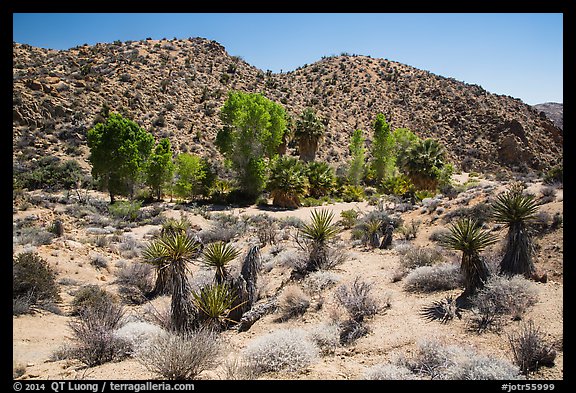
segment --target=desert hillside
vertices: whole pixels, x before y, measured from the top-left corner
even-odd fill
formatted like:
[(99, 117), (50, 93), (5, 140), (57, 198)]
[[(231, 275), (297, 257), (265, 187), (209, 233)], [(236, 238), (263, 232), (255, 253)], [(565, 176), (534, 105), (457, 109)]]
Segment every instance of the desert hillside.
[[(327, 57), (291, 72), (276, 74), (255, 68), (213, 41), (191, 38), (106, 43), (57, 51), (13, 43), (13, 378), (21, 380), (165, 380), (170, 379), (221, 380), (563, 380), (563, 132), (544, 113), (518, 100), (389, 60), (346, 54)], [(119, 194), (115, 203), (91, 182), (87, 133), (102, 117), (103, 106), (137, 122), (157, 139), (169, 138), (175, 154), (187, 152), (206, 157), (214, 167), (217, 180), (232, 176), (214, 140), (223, 125), (218, 115), (229, 91), (259, 92), (284, 107), (294, 120), (308, 107), (313, 107), (327, 128), (315, 159), (337, 169), (350, 160), (350, 136), (355, 129), (370, 130), (377, 114), (383, 113), (393, 129), (408, 128), (421, 138), (436, 138), (446, 147), (446, 161), (454, 165), (441, 188), (424, 189), (404, 188), (411, 177), (394, 176), (396, 188), (388, 193), (382, 184), (355, 183), (337, 171), (323, 196), (306, 195), (299, 208), (275, 207), (273, 192), (262, 194), (254, 204), (217, 196), (233, 195), (232, 183), (212, 182), (209, 195), (166, 192), (156, 199), (144, 186), (130, 199)], [(288, 143), (288, 155), (298, 156), (297, 143)], [(527, 262), (522, 266), (506, 266), (510, 260)], [(368, 156), (357, 162), (367, 167)]]
[(221, 126), (219, 111), (229, 91), (261, 92), (268, 98), (282, 104), (294, 119), (307, 107), (312, 107), (327, 125), (327, 134), (319, 151), (319, 157), (335, 166), (347, 157), (350, 136), (355, 129), (370, 130), (376, 114), (384, 113), (392, 128), (408, 128), (422, 138), (431, 137), (438, 139), (446, 146), (450, 159), (461, 169), (469, 171), (531, 170), (544, 171), (562, 161), (564, 132), (538, 110), (516, 99), (491, 93), (478, 86), (464, 83), (390, 60), (347, 54), (327, 57), (291, 72), (277, 74), (255, 68), (237, 56), (230, 56), (219, 43), (199, 38), (184, 40), (148, 40), (79, 46), (68, 50), (50, 50), (13, 43), (13, 87), (14, 161), (22, 165), (47, 153), (57, 156), (73, 155), (79, 159), (86, 159), (85, 136), (104, 104), (129, 117), (159, 138), (168, 136), (177, 152), (187, 151), (217, 158), (220, 154), (214, 146), (214, 139)]

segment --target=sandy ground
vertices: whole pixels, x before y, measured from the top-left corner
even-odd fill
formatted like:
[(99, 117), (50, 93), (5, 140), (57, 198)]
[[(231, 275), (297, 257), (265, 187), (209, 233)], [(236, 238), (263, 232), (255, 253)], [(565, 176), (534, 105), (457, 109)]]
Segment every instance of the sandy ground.
[[(420, 339), (435, 338), (451, 344), (471, 345), (481, 353), (490, 354), (511, 360), (507, 333), (516, 330), (522, 321), (508, 321), (500, 333), (489, 332), (478, 334), (468, 331), (465, 318), (445, 324), (424, 319), (418, 314), (421, 308), (449, 295), (457, 297), (461, 290), (422, 293), (406, 292), (403, 280), (393, 282), (392, 278), (399, 268), (400, 254), (396, 249), (384, 250), (352, 246), (349, 230), (341, 233), (348, 255), (347, 261), (333, 270), (341, 277), (339, 284), (349, 284), (356, 276), (373, 285), (374, 296), (382, 302), (390, 301), (391, 307), (371, 319), (368, 323), (370, 333), (349, 346), (336, 348), (335, 352), (322, 357), (303, 372), (266, 374), (265, 379), (298, 379), (345, 380), (360, 379), (371, 365), (390, 362), (397, 354), (408, 354), (414, 351)], [(13, 365), (26, 368), (22, 378), (29, 379), (150, 379), (155, 377), (134, 359), (88, 368), (73, 360), (52, 361), (53, 354), (66, 343), (70, 342), (71, 333), (68, 324), (71, 318), (68, 314), (73, 291), (84, 284), (96, 284), (111, 291), (118, 290), (113, 281), (117, 262), (123, 258), (117, 250), (96, 246), (84, 227), (70, 218), (65, 218), (66, 234), (47, 245), (36, 246), (35, 250), (58, 272), (58, 281), (66, 280), (68, 285), (61, 285), (62, 302), (59, 306), (63, 314), (57, 315), (41, 309), (32, 315), (13, 316)], [(529, 310), (522, 320), (534, 320), (553, 342), (561, 342), (563, 335), (563, 231), (561, 229), (537, 239), (539, 246), (536, 262), (539, 271), (548, 273), (548, 282), (535, 284), (539, 294), (539, 302)], [(244, 348), (255, 338), (278, 329), (293, 327), (308, 329), (328, 321), (343, 310), (336, 302), (332, 288), (322, 293), (323, 305), (318, 309), (310, 308), (303, 316), (278, 323), (278, 314), (269, 314), (253, 325), (247, 332), (227, 331), (222, 334), (232, 355)], [(403, 221), (421, 220), (417, 238), (410, 241), (413, 245), (434, 246), (429, 237), (433, 231), (448, 226), (440, 220), (418, 208), (402, 214)], [(306, 221), (315, 207), (283, 211), (250, 207), (225, 211), (237, 215), (248, 215), (266, 213), (275, 218), (294, 216)], [(290, 271), (285, 267), (276, 266), (262, 274), (263, 293), (273, 294), (288, 279)], [(56, 216), (62, 217), (62, 206), (54, 208), (32, 208), (16, 212), (13, 217), (15, 221), (35, 214), (37, 226), (47, 225)], [(563, 379), (563, 352), (560, 347), (554, 367), (541, 369), (533, 378), (538, 379)], [(139, 242), (146, 242), (160, 225), (147, 225), (123, 230)], [(326, 204), (338, 219), (342, 210), (355, 209), (366, 212), (374, 208), (365, 202)], [(183, 214), (201, 228), (210, 227), (210, 221), (189, 211), (172, 210), (162, 213), (167, 217), (179, 218)], [(560, 188), (554, 201), (541, 206), (541, 210), (551, 213), (562, 212), (563, 196)], [(107, 269), (97, 269), (88, 262), (96, 254), (105, 255), (110, 262)], [(200, 379), (222, 379), (222, 370), (215, 369), (201, 374)], [(129, 312), (136, 315), (141, 312), (143, 306), (127, 306)], [(28, 246), (14, 243), (14, 254), (23, 250)], [(279, 242), (286, 248), (294, 247), (291, 239)], [(445, 199), (445, 212), (456, 206)], [(262, 249), (262, 255), (269, 254), (271, 245)], [(538, 190), (541, 184), (534, 184), (532, 190)], [(502, 184), (491, 193), (503, 188)], [(467, 181), (465, 176), (457, 180)], [(395, 237), (395, 243), (402, 242)]]

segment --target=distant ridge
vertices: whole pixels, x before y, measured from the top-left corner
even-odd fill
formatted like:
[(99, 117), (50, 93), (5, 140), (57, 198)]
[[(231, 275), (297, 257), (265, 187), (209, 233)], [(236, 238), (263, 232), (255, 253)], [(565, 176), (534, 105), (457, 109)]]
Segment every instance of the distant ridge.
[[(84, 45), (66, 50), (51, 50), (13, 43), (13, 160), (22, 164), (45, 155), (74, 158), (85, 163), (88, 153), (85, 136), (104, 104), (133, 119), (157, 137), (169, 137), (176, 152), (186, 151), (208, 156), (218, 162), (221, 157), (213, 142), (220, 127), (219, 111), (229, 90), (258, 92), (283, 105), (294, 119), (308, 106), (313, 107), (328, 126), (326, 136), (319, 146), (318, 158), (338, 167), (348, 159), (349, 138), (354, 129), (362, 128), (370, 144), (371, 124), (378, 113), (383, 112), (393, 128), (409, 128), (421, 137), (437, 137), (446, 147), (449, 157), (459, 169), (482, 171), (542, 171), (563, 161), (563, 128), (554, 124), (556, 120), (543, 109), (531, 106), (511, 97), (489, 93), (480, 86), (468, 84), (389, 60), (356, 55), (330, 56), (287, 73), (277, 74), (257, 69), (236, 56), (230, 56), (220, 43), (202, 38), (181, 40), (145, 40)], [(298, 154), (293, 143), (287, 153)]]

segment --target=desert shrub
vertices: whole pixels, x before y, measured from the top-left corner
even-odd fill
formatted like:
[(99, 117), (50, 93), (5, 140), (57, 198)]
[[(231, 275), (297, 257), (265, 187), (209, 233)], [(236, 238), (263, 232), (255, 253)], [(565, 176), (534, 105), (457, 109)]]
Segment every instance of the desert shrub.
[(59, 290), (55, 278), (56, 274), (47, 262), (35, 252), (24, 252), (17, 255), (13, 258), (13, 299), (16, 311), (20, 313), (25, 310), (28, 310), (30, 305), (42, 303), (49, 303), (60, 300)]
[(141, 304), (147, 300), (147, 296), (153, 289), (152, 274), (153, 268), (150, 264), (142, 263), (124, 263), (119, 264), (116, 274), (116, 281), (119, 285), (119, 291), (126, 299), (135, 304)]
[(405, 366), (393, 364), (378, 364), (371, 367), (365, 371), (364, 375), (364, 379), (371, 380), (410, 380), (417, 379), (416, 375), (407, 368)]
[(258, 375), (258, 371), (256, 365), (251, 361), (247, 359), (243, 358), (239, 356), (234, 357), (225, 359), (221, 366), (223, 370), (223, 380), (253, 380), (257, 379)]
[(130, 354), (135, 354), (143, 349), (158, 335), (164, 332), (160, 326), (148, 322), (138, 321), (132, 321), (125, 324), (113, 332), (114, 337), (126, 343), (130, 349)]
[(487, 203), (481, 202), (476, 204), (471, 207), (460, 207), (452, 210), (443, 215), (443, 221), (447, 223), (451, 222), (456, 219), (463, 218), (468, 218), (476, 220), (479, 225), (483, 225), (491, 220), (492, 210), (491, 205)]
[(282, 314), (280, 318), (282, 320), (287, 320), (304, 314), (310, 305), (310, 298), (298, 285), (291, 285), (284, 288), (278, 299), (279, 310)]
[(411, 271), (405, 278), (405, 287), (407, 291), (429, 292), (455, 289), (461, 287), (463, 284), (463, 279), (460, 270), (460, 266), (457, 264), (444, 263), (431, 266), (421, 266)]
[(200, 330), (182, 335), (167, 332), (154, 336), (144, 348), (137, 353), (136, 357), (139, 362), (151, 372), (165, 379), (172, 380), (193, 380), (202, 372), (216, 366), (221, 347), (217, 334), (208, 330)]
[(543, 181), (546, 184), (563, 183), (563, 167), (561, 164), (554, 167), (553, 167), (547, 171), (544, 175)]
[(515, 364), (519, 367), (523, 374), (527, 374), (538, 369), (542, 366), (553, 367), (556, 356), (556, 352), (544, 333), (530, 320), (522, 325), (519, 331), (510, 333), (508, 336), (509, 343), (513, 356)]
[(308, 332), (308, 336), (313, 343), (319, 348), (322, 355), (326, 355), (334, 353), (339, 344), (340, 336), (340, 331), (339, 326), (335, 323), (322, 323), (311, 328)]
[(340, 324), (339, 344), (344, 345), (348, 345), (352, 343), (358, 339), (368, 334), (370, 331), (369, 327), (363, 322), (352, 319), (348, 319), (341, 323)]
[(118, 201), (108, 206), (108, 210), (110, 215), (115, 218), (124, 221), (136, 221), (139, 217), (140, 213), (140, 209), (142, 205), (142, 201)]
[(359, 322), (363, 321), (365, 317), (369, 317), (375, 315), (380, 311), (381, 307), (371, 293), (372, 285), (363, 281), (358, 277), (356, 277), (350, 286), (344, 284), (338, 287), (335, 292), (335, 296), (339, 303), (339, 304), (343, 306), (352, 320)]
[(415, 239), (417, 235), (418, 230), (421, 223), (419, 220), (413, 220), (409, 223), (399, 227), (397, 231), (404, 239), (404, 240)]
[(438, 248), (421, 247), (419, 246), (409, 247), (399, 251), (401, 251), (400, 263), (403, 268), (407, 270), (418, 268), (416, 267), (431, 266), (443, 262), (445, 258), (442, 252)]
[(443, 239), (442, 238), (450, 234), (450, 230), (446, 228), (442, 228), (434, 230), (431, 234), (430, 234), (428, 239), (431, 241), (435, 242), (439, 242)]
[(118, 247), (120, 255), (124, 258), (130, 259), (135, 258), (139, 256), (142, 249), (142, 244), (135, 239), (132, 235), (124, 234), (121, 239)]
[(304, 288), (310, 293), (317, 294), (333, 286), (339, 282), (341, 278), (338, 274), (328, 271), (317, 271), (311, 273), (307, 275), (303, 283)]
[(79, 289), (74, 293), (74, 297), (71, 303), (72, 308), (71, 315), (75, 316), (79, 316), (85, 309), (107, 304), (115, 303), (116, 300), (112, 294), (101, 288), (97, 285), (85, 285)]
[(98, 365), (125, 357), (129, 354), (130, 350), (129, 344), (114, 335), (114, 330), (121, 328), (123, 324), (124, 308), (111, 302), (108, 302), (84, 308), (78, 313), (78, 318), (69, 322), (73, 335), (73, 340), (76, 344), (73, 350), (74, 357), (89, 367)]
[(90, 264), (96, 268), (97, 269), (107, 269), (109, 263), (108, 258), (100, 254), (96, 254), (90, 257)]
[(523, 378), (519, 375), (519, 369), (508, 361), (479, 353), (470, 348), (453, 345), (447, 345), (436, 340), (425, 339), (419, 342), (417, 346), (417, 351), (409, 358), (399, 359), (399, 365), (404, 366), (419, 376), (432, 379), (445, 380), (476, 379), (474, 380), (497, 379), (515, 380)]
[(340, 213), (341, 220), (339, 222), (344, 228), (345, 229), (350, 229), (356, 225), (358, 219), (359, 213), (359, 211), (354, 209), (348, 209), (350, 210), (345, 210)]
[(44, 229), (35, 227), (24, 227), (19, 229), (15, 230), (13, 241), (16, 244), (31, 245), (38, 246), (43, 245), (47, 245), (51, 243), (55, 236), (53, 233)]
[(499, 315), (508, 315), (515, 319), (520, 319), (527, 309), (533, 305), (538, 301), (538, 290), (532, 282), (520, 275), (513, 276), (509, 280), (507, 277), (495, 275), (489, 278), (482, 289), (471, 299), (472, 306), (484, 312)]
[(274, 371), (285, 371), (294, 372), (299, 371), (308, 366), (316, 360), (319, 354), (319, 350), (308, 337), (305, 331), (298, 329), (281, 329), (252, 340), (244, 350), (242, 354), (246, 359), (254, 364), (259, 373)]

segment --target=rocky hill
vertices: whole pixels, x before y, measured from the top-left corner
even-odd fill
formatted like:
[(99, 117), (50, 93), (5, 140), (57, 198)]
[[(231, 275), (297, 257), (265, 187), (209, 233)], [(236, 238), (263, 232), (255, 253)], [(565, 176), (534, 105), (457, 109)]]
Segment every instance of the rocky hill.
[(539, 111), (542, 117), (542, 113), (554, 123), (558, 127), (563, 130), (563, 104), (551, 102), (539, 104), (533, 106)]
[(104, 104), (136, 121), (157, 137), (169, 137), (175, 150), (207, 155), (218, 159), (220, 155), (213, 143), (220, 126), (219, 111), (229, 90), (260, 92), (270, 99), (282, 103), (293, 117), (297, 117), (306, 106), (312, 106), (327, 124), (327, 134), (319, 149), (318, 156), (336, 166), (348, 157), (349, 136), (357, 127), (367, 131), (368, 142), (371, 123), (378, 112), (384, 113), (393, 128), (407, 127), (421, 137), (435, 137), (444, 143), (453, 162), (459, 169), (480, 171), (515, 170), (544, 170), (563, 161), (563, 132), (548, 117), (540, 115), (540, 111), (514, 98), (489, 93), (479, 86), (467, 84), (389, 60), (345, 54), (323, 58), (314, 64), (305, 65), (292, 72), (276, 74), (253, 67), (237, 56), (230, 56), (219, 43), (202, 38), (192, 38), (185, 40), (144, 40), (80, 46), (67, 50), (49, 50), (13, 43), (13, 161), (19, 165), (41, 156), (73, 157), (84, 163), (88, 153), (84, 137)]

